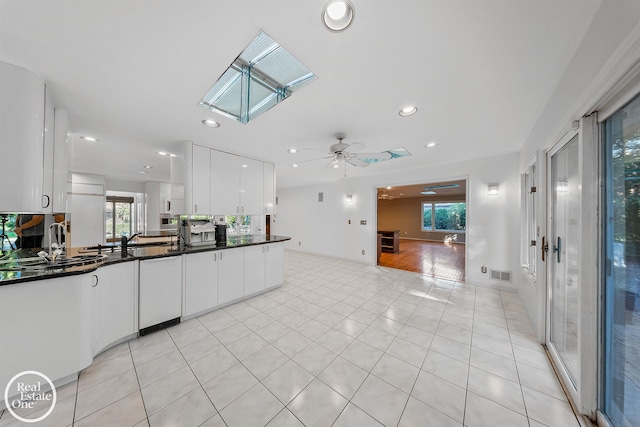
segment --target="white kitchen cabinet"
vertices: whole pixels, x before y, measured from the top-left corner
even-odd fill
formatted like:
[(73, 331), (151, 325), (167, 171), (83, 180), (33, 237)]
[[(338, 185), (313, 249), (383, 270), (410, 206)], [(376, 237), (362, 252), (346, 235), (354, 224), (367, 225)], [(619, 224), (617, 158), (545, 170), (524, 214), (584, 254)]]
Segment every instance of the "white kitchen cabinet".
[(183, 153), (185, 166), (184, 171), (184, 207), (183, 212), (174, 212), (178, 214), (197, 215), (205, 215), (210, 214), (210, 199), (211, 195), (210, 186), (211, 181), (210, 172), (210, 149), (188, 142), (184, 142)]
[(92, 351), (94, 355), (118, 341), (130, 337), (137, 332), (137, 297), (136, 262), (124, 262), (101, 267), (88, 276), (91, 283), (92, 301)]
[(275, 214), (276, 205), (275, 200), (276, 177), (275, 174), (274, 165), (271, 163), (263, 163), (263, 192), (264, 214), (269, 215)]
[(141, 260), (139, 267), (139, 328), (141, 329), (180, 317), (182, 312), (182, 260), (180, 256), (162, 257), (153, 259)]
[(263, 195), (264, 187), (263, 182), (264, 178), (263, 171), (263, 162), (247, 158), (243, 158), (240, 167), (240, 188), (239, 195), (240, 213), (243, 215), (260, 215), (264, 213), (263, 204)]
[(259, 245), (255, 246), (249, 246), (244, 248), (244, 296), (251, 295), (264, 290), (266, 282), (265, 277), (266, 253), (267, 245)]
[(100, 175), (84, 174), (74, 173), (72, 180), (72, 191), (70, 195), (69, 205), (71, 232), (70, 234), (72, 247), (79, 247), (92, 246), (105, 243), (105, 205), (106, 201), (105, 192), (105, 177)]
[(218, 260), (220, 251), (208, 251), (199, 253), (189, 254), (185, 256), (185, 275), (184, 298), (183, 316), (189, 316), (209, 310), (218, 305)]
[(284, 247), (282, 242), (262, 245), (250, 246), (244, 248), (244, 295), (247, 296), (264, 291), (266, 289), (276, 286), (281, 285), (284, 279), (283, 265), (284, 257)]
[(218, 251), (218, 304), (222, 305), (238, 299), (242, 298), (244, 294), (244, 252), (243, 248), (233, 248)]
[(264, 189), (263, 162), (211, 149), (211, 193), (212, 213), (216, 214), (237, 215), (258, 215), (263, 214), (263, 193)]
[(266, 245), (265, 281), (265, 287), (268, 288), (281, 285), (284, 281), (284, 243), (279, 242)]
[(71, 168), (70, 164), (72, 149), (72, 141), (68, 134), (69, 124), (69, 112), (63, 109), (56, 108), (54, 112), (53, 157), (51, 209), (51, 213), (59, 213), (70, 212), (70, 208), (68, 204), (67, 195), (69, 191), (69, 182), (71, 182)]
[(4, 391), (10, 379), (18, 373), (29, 370), (35, 370), (45, 374), (53, 381), (70, 378), (91, 364), (93, 355), (91, 351), (90, 334), (91, 287), (85, 274), (64, 277), (0, 286), (0, 337), (2, 348), (0, 355), (0, 389)]
[(239, 172), (241, 157), (227, 153), (215, 150), (211, 150), (211, 195), (212, 213), (218, 215), (232, 215), (239, 214), (239, 203), (240, 177)]
[[(45, 181), (45, 120), (50, 129), (52, 116), (45, 119), (45, 82), (42, 78), (25, 69), (0, 61), (0, 149), (3, 154), (3, 161), (0, 170), (0, 212), (42, 213), (51, 206), (51, 191), (44, 192), (45, 182), (50, 189), (50, 181)], [(52, 161), (53, 150), (49, 150), (47, 160)], [(47, 166), (47, 171), (51, 171), (51, 167)], [(52, 134), (52, 130), (47, 133)]]
[(193, 144), (193, 170), (192, 201), (192, 214), (211, 214), (210, 205), (210, 149)]

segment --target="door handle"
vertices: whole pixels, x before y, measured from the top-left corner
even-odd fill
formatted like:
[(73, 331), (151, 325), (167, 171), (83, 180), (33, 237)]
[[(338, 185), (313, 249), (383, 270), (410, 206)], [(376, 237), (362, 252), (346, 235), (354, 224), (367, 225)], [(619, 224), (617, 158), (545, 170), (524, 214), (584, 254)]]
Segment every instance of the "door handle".
[(561, 249), (561, 239), (558, 235), (557, 240), (557, 246), (554, 246), (553, 248), (553, 252), (557, 253), (557, 262), (560, 263)]
[(541, 253), (542, 261), (545, 262), (545, 258), (546, 254), (548, 251), (548, 242), (545, 241), (545, 237), (543, 235), (542, 240), (541, 249)]

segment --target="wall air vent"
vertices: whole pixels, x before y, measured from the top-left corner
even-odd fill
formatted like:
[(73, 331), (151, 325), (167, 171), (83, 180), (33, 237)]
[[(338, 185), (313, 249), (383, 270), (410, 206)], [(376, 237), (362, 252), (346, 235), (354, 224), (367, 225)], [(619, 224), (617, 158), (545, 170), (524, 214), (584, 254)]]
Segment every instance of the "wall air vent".
[(504, 271), (490, 270), (490, 275), (491, 279), (493, 279), (507, 282), (511, 282), (512, 280), (512, 272), (508, 271)]

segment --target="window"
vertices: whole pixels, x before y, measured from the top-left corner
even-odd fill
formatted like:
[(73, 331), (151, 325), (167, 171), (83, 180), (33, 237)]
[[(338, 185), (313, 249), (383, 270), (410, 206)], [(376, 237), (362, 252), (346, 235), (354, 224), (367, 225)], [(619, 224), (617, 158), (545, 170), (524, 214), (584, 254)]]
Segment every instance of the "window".
[(422, 205), (423, 212), (422, 221), (422, 231), (449, 231), (464, 232), (466, 229), (466, 203), (462, 202), (424, 202)]
[(107, 196), (106, 201), (105, 217), (106, 225), (106, 241), (117, 241), (123, 236), (132, 236), (132, 217), (134, 197)]
[(227, 225), (227, 233), (232, 235), (237, 234), (251, 234), (251, 216), (245, 215), (232, 216), (226, 216), (225, 221)]
[(612, 426), (640, 426), (640, 366), (638, 359), (640, 344), (639, 328), (640, 324), (640, 95), (609, 118), (602, 125), (603, 133), (604, 189), (603, 242), (606, 268), (604, 274), (604, 297), (602, 318), (604, 333), (602, 346), (603, 364), (603, 410)]
[(521, 231), (522, 236), (521, 259), (521, 266), (534, 280), (536, 276), (536, 258), (537, 230), (536, 207), (537, 188), (536, 187), (536, 165), (534, 160), (528, 167), (525, 173), (521, 174), (521, 192), (522, 198), (521, 203), (522, 217)]

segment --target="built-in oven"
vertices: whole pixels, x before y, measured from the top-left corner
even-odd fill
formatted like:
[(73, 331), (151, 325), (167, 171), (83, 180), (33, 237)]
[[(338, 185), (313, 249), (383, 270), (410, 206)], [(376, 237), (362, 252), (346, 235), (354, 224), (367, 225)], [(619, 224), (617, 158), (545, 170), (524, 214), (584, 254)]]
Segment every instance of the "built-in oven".
[(174, 217), (170, 214), (161, 214), (160, 217), (160, 229), (163, 230), (177, 230), (177, 217)]

